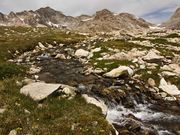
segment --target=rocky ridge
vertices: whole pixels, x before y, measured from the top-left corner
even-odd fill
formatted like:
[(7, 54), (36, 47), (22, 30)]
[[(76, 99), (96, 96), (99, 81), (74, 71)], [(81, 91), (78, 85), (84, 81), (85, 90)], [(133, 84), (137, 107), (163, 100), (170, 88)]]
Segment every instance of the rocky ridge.
[(141, 31), (145, 29), (148, 29), (151, 24), (140, 18), (138, 18), (133, 15), (126, 13), (115, 14), (110, 11), (106, 9), (99, 11), (95, 14), (91, 16), (86, 15), (82, 15), (78, 17), (67, 16), (62, 13), (63, 12), (57, 11), (49, 7), (44, 7), (46, 8), (41, 8), (35, 11), (30, 10), (30, 11), (17, 12), (17, 13), (12, 12), (7, 15), (0, 13), (0, 25), (9, 26), (25, 26), (46, 27), (55, 27), (65, 29), (76, 30), (82, 32), (109, 32), (121, 30), (122, 31)]

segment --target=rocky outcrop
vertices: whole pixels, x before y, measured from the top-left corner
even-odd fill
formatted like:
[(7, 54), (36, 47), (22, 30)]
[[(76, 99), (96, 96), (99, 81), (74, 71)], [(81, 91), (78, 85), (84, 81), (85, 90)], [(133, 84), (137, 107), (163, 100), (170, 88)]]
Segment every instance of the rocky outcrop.
[(80, 23), (79, 27), (77, 27), (77, 30), (85, 32), (108, 32), (121, 30), (130, 31), (136, 31), (144, 29), (149, 28), (149, 24), (151, 24), (143, 20), (135, 17), (134, 15), (126, 13), (117, 14), (117, 15), (110, 11), (106, 9), (101, 10), (103, 11), (98, 11), (92, 18), (86, 21)]
[(180, 9), (179, 7), (168, 21), (162, 24), (163, 27), (166, 27), (172, 29), (179, 29), (180, 31)]

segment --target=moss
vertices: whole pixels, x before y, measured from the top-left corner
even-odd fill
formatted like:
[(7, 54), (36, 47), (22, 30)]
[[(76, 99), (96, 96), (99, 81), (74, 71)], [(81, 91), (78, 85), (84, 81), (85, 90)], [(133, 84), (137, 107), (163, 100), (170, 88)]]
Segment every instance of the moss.
[[(120, 66), (120, 65), (124, 66), (128, 66), (133, 65), (135, 64), (130, 61), (126, 60), (98, 60), (96, 61), (91, 61), (92, 63), (95, 67), (95, 68), (99, 68), (104, 69), (102, 68), (107, 68), (108, 72), (109, 71)], [(97, 63), (95, 66), (94, 63)]]
[(17, 76), (25, 74), (26, 68), (23, 66), (18, 65), (11, 63), (6, 63), (2, 62), (4, 63), (0, 63), (0, 80), (14, 76)]
[(180, 44), (179, 43), (169, 42), (167, 39), (163, 38), (158, 38), (150, 40), (153, 44), (159, 44), (157, 45), (161, 44), (166, 45), (178, 46), (179, 48)]
[[(145, 81), (143, 82), (147, 82), (149, 78), (151, 78), (155, 80), (157, 86), (158, 84), (159, 86), (160, 80), (160, 76), (159, 78), (158, 73), (162, 72), (160, 71), (160, 67), (155, 68), (157, 69), (141, 69), (135, 73), (139, 74), (137, 75), (141, 75), (140, 80)], [(149, 73), (150, 71), (151, 73), (152, 74)]]
[(163, 37), (165, 38), (180, 38), (180, 35), (176, 33), (171, 33), (173, 34), (170, 34), (166, 36)]

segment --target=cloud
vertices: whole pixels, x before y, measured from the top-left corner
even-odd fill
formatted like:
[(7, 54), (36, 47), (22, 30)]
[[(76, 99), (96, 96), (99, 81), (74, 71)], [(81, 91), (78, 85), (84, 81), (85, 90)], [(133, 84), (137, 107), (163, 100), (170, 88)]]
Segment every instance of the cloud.
[(97, 11), (105, 8), (109, 9), (114, 12), (128, 12), (136, 15), (137, 16), (142, 17), (156, 23), (159, 23), (165, 20), (167, 20), (174, 10), (178, 7), (180, 7), (180, 0), (1, 0), (0, 5), (0, 12), (9, 13), (7, 12), (13, 11), (17, 11), (28, 10), (32, 9), (35, 10), (41, 7), (49, 6), (63, 12), (67, 15), (71, 15), (76, 16), (82, 14), (93, 14)]

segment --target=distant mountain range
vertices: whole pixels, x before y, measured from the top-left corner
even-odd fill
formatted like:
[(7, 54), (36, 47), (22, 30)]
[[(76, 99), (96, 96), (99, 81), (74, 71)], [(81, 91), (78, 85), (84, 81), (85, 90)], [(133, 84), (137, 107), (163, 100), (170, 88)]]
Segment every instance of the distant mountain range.
[[(49, 7), (44, 7), (46, 8), (41, 8), (35, 11), (29, 10), (31, 11), (16, 12), (18, 13), (11, 12), (7, 15), (0, 13), (0, 25), (7, 26), (22, 26), (43, 27), (55, 27), (62, 28), (79, 31), (82, 32), (109, 32), (118, 30), (127, 31), (141, 31), (148, 28), (154, 24), (150, 23), (141, 18), (139, 18), (131, 14), (127, 13), (122, 13), (116, 14), (106, 9), (100, 10), (102, 11), (98, 11), (93, 15), (92, 16), (86, 15), (82, 15), (77, 17), (67, 16), (62, 13), (63, 12), (57, 11)], [(163, 24), (163, 26), (170, 28), (179, 28), (180, 24), (180, 9), (178, 9), (175, 14), (174, 14), (170, 20)]]

